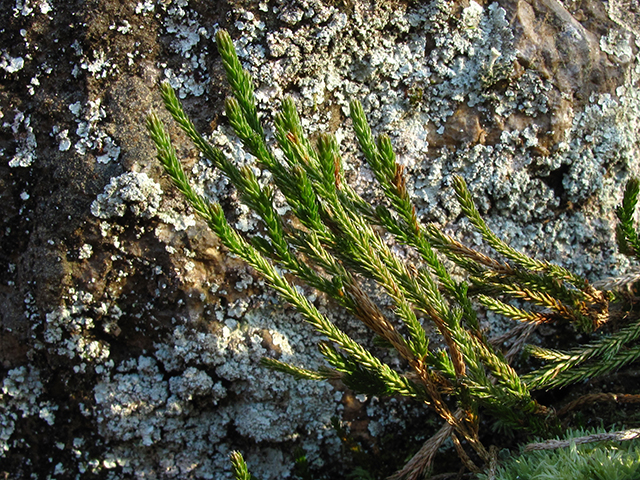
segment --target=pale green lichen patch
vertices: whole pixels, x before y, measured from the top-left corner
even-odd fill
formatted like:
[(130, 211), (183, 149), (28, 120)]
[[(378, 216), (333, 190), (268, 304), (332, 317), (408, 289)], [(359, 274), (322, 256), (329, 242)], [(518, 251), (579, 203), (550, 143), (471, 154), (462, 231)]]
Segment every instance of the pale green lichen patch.
[(106, 186), (103, 193), (98, 196), (91, 206), (91, 211), (94, 216), (104, 219), (115, 217), (122, 217), (129, 209), (134, 215), (148, 218), (155, 215), (160, 202), (162, 191), (159, 185), (145, 173), (129, 172), (113, 178), (110, 183)]

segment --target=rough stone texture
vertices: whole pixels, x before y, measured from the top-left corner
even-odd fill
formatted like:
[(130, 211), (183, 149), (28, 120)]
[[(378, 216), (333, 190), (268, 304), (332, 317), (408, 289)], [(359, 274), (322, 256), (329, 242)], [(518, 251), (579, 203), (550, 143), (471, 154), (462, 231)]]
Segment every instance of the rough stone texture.
[[(515, 246), (597, 279), (627, 266), (614, 252), (612, 211), (626, 177), (638, 173), (637, 136), (640, 105), (637, 13), (622, 1), (501, 0), (497, 2), (321, 0), (219, 1), (190, 0), (98, 1), (14, 0), (1, 2), (4, 13), (0, 22), (0, 200), (2, 205), (0, 245), (0, 474), (11, 478), (229, 478), (227, 452), (240, 447), (261, 479), (286, 478), (291, 474), (295, 448), (302, 447), (314, 468), (338, 466), (339, 440), (330, 425), (333, 416), (374, 437), (401, 432), (415, 413), (400, 403), (379, 407), (376, 399), (356, 399), (328, 384), (299, 382), (258, 367), (259, 358), (268, 353), (311, 367), (320, 360), (312, 347), (318, 338), (239, 261), (225, 255), (214, 236), (191, 214), (162, 175), (144, 128), (144, 118), (154, 108), (163, 116), (156, 84), (166, 78), (177, 88), (198, 128), (243, 162), (248, 162), (225, 123), (222, 101), (227, 91), (212, 39), (217, 28), (229, 28), (243, 60), (256, 79), (260, 107), (268, 120), (284, 94), (294, 95), (311, 134), (329, 129), (340, 139), (351, 179), (375, 201), (372, 176), (360, 163), (347, 114), (349, 99), (360, 97), (376, 132), (389, 134), (412, 179), (412, 190), (423, 221), (434, 221), (471, 244), (479, 241), (459, 215), (449, 184), (452, 173), (464, 175), (490, 225)], [(240, 230), (256, 229), (256, 220), (228, 199), (229, 187), (172, 127), (179, 149), (200, 188), (226, 205)], [(366, 402), (369, 418), (357, 417), (361, 400)]]

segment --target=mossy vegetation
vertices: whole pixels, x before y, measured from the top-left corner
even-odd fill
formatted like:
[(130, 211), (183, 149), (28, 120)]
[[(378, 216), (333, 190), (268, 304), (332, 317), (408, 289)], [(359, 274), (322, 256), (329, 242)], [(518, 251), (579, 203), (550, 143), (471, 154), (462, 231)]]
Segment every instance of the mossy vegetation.
[(575, 480), (634, 480), (640, 478), (640, 442), (636, 441), (617, 442), (605, 441), (594, 443), (579, 444), (579, 439), (606, 433), (606, 429), (570, 430), (562, 438), (569, 445), (547, 450), (530, 451), (505, 459), (497, 470), (496, 475), (492, 477), (486, 474), (478, 474), (478, 480), (486, 480), (492, 479), (499, 480), (532, 479)]
[[(244, 147), (256, 160), (256, 167), (270, 173), (272, 185), (262, 185), (251, 167), (239, 167), (198, 133), (168, 83), (161, 86), (165, 107), (204, 156), (225, 174), (236, 189), (242, 202), (262, 219), (262, 234), (247, 235), (231, 227), (221, 206), (194, 190), (158, 117), (151, 114), (147, 125), (165, 170), (193, 208), (214, 231), (229, 251), (247, 262), (327, 340), (316, 345), (327, 364), (317, 369), (284, 363), (275, 358), (264, 358), (263, 365), (303, 380), (339, 380), (354, 391), (375, 397), (402, 396), (430, 407), (443, 421), (439, 431), (422, 445), (404, 468), (390, 478), (419, 479), (430, 472), (439, 447), (449, 438), (461, 464), (471, 473), (494, 475), (499, 443), (485, 433), (492, 428), (512, 432), (519, 442), (531, 434), (549, 438), (565, 431), (558, 405), (544, 403), (553, 397), (538, 394), (614, 372), (634, 362), (640, 355), (640, 318), (628, 290), (639, 278), (632, 276), (595, 284), (561, 266), (530, 257), (512, 248), (490, 230), (477, 210), (463, 177), (453, 177), (453, 186), (463, 214), (494, 252), (493, 257), (468, 247), (433, 226), (419, 223), (402, 166), (397, 162), (389, 137), (374, 138), (359, 101), (350, 103), (350, 115), (360, 148), (386, 199), (385, 204), (370, 206), (345, 180), (343, 163), (335, 137), (326, 133), (313, 142), (306, 137), (292, 99), (285, 99), (274, 121), (276, 142), (282, 156), (267, 144), (264, 128), (257, 112), (251, 76), (241, 66), (228, 33), (219, 30), (216, 39), (233, 95), (226, 103), (227, 118)], [(298, 281), (317, 289), (370, 329), (377, 342), (393, 350), (400, 360), (392, 365), (373, 350), (353, 339), (301, 293)], [(638, 234), (633, 220), (638, 194), (638, 181), (630, 181), (619, 214), (618, 238), (622, 251), (638, 258)], [(586, 341), (574, 341), (568, 350), (525, 345), (530, 334), (541, 324), (561, 327), (580, 333)], [(513, 329), (499, 337), (481, 327), (478, 314), (483, 308), (512, 320)], [(412, 250), (422, 262), (410, 265), (389, 246), (394, 242)], [(285, 221), (273, 204), (276, 189), (284, 196), (293, 216)], [(236, 479), (250, 478), (239, 453), (232, 457)], [(445, 259), (467, 272), (464, 282), (453, 277)], [(440, 345), (432, 345), (424, 327), (429, 323), (439, 334)], [(535, 359), (526, 368), (516, 363), (523, 348)], [(602, 461), (618, 462), (619, 455), (603, 450)], [(365, 469), (354, 472), (355, 479), (372, 474)], [(382, 297), (391, 309), (376, 303), (375, 297)]]

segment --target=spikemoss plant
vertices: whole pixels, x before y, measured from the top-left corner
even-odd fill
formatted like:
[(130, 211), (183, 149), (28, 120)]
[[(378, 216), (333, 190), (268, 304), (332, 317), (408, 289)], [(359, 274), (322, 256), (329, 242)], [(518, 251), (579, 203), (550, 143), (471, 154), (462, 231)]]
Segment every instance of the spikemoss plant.
[(236, 451), (234, 451), (230, 454), (230, 458), (232, 466), (232, 472), (235, 480), (252, 480), (252, 477), (248, 470), (248, 468), (243, 457), (241, 453)]
[[(625, 297), (611, 288), (600, 288), (562, 267), (528, 257), (501, 241), (481, 219), (462, 177), (454, 177), (453, 185), (463, 213), (497, 255), (495, 259), (461, 244), (432, 225), (421, 225), (408, 192), (403, 167), (397, 163), (389, 138), (373, 136), (359, 101), (350, 102), (350, 115), (359, 145), (386, 198), (386, 203), (371, 207), (345, 180), (342, 160), (335, 137), (326, 133), (313, 142), (304, 134), (292, 99), (286, 98), (274, 120), (276, 142), (284, 156), (277, 156), (267, 142), (257, 110), (251, 77), (241, 66), (228, 33), (219, 30), (216, 41), (233, 95), (226, 102), (226, 116), (246, 150), (256, 159), (256, 166), (271, 173), (272, 185), (262, 187), (250, 166), (240, 167), (205, 140), (190, 121), (171, 87), (165, 83), (160, 88), (166, 108), (203, 155), (224, 173), (238, 191), (240, 200), (262, 219), (263, 234), (243, 235), (230, 225), (221, 206), (193, 190), (163, 126), (155, 114), (146, 122), (164, 169), (192, 207), (214, 231), (229, 251), (247, 262), (326, 339), (317, 345), (327, 364), (317, 371), (265, 357), (263, 365), (307, 380), (338, 379), (357, 392), (379, 396), (401, 395), (431, 407), (444, 421), (443, 427), (394, 478), (418, 478), (431, 464), (438, 447), (449, 437), (464, 465), (474, 473), (495, 462), (495, 451), (480, 440), (480, 417), (487, 415), (504, 428), (521, 429), (543, 436), (560, 432), (555, 410), (537, 402), (531, 391), (566, 385), (619, 368), (639, 357), (640, 349), (635, 342), (640, 334), (639, 316), (627, 308), (621, 331), (566, 352), (531, 346), (530, 352), (546, 362), (540, 369), (519, 375), (510, 363), (528, 335), (540, 323), (566, 323), (583, 332), (594, 332), (611, 319), (611, 303), (625, 304)], [(392, 348), (403, 361), (404, 368), (393, 367), (332, 323), (296, 286), (301, 281), (335, 300), (337, 308), (342, 308), (369, 328), (379, 343)], [(619, 240), (636, 255), (640, 248), (632, 218), (638, 191), (633, 182), (620, 209)], [(511, 334), (495, 340), (479, 326), (478, 305), (514, 320)], [(414, 250), (422, 261), (416, 265), (406, 264), (388, 245), (391, 240)], [(272, 203), (277, 188), (289, 204), (294, 218), (284, 221)], [(444, 256), (468, 272), (467, 281), (456, 281), (443, 262)], [(431, 345), (425, 331), (426, 323), (436, 326), (445, 348)], [(393, 307), (381, 308), (370, 295), (372, 281)], [(514, 339), (512, 350), (503, 353), (502, 344)]]

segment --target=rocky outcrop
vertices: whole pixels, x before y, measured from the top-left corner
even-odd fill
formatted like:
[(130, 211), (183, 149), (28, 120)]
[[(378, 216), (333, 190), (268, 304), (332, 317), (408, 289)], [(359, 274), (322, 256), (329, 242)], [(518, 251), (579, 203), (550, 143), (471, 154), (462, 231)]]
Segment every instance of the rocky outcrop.
[[(454, 172), (465, 177), (490, 225), (519, 249), (563, 264), (594, 279), (627, 267), (614, 251), (613, 210), (626, 177), (637, 172), (640, 63), (635, 18), (614, 1), (501, 0), (496, 2), (432, 1), (231, 0), (216, 2), (195, 0), (58, 2), (51, 0), (5, 2), (0, 28), (0, 153), (0, 196), (2, 207), (0, 239), (0, 471), (8, 478), (229, 478), (227, 455), (231, 449), (243, 449), (256, 474), (264, 479), (290, 477), (295, 449), (303, 449), (312, 467), (339, 476), (341, 447), (331, 419), (337, 418), (374, 449), (387, 432), (405, 431), (407, 439), (425, 411), (393, 400), (390, 405), (352, 395), (334, 384), (300, 382), (259, 367), (259, 358), (268, 354), (308, 366), (318, 363), (315, 334), (237, 259), (229, 257), (162, 175), (143, 124), (150, 111), (164, 114), (156, 85), (165, 78), (176, 88), (199, 129), (242, 163), (249, 162), (230, 133), (222, 111), (226, 87), (213, 39), (216, 28), (229, 29), (242, 59), (255, 78), (260, 107), (267, 124), (285, 94), (294, 96), (311, 135), (330, 130), (340, 139), (351, 182), (374, 202), (381, 198), (358, 155), (348, 116), (348, 100), (360, 98), (376, 132), (389, 134), (412, 180), (411, 188), (422, 221), (434, 221), (472, 245), (477, 240), (459, 215), (449, 183)], [(260, 228), (254, 216), (238, 208), (228, 183), (171, 127), (196, 186), (223, 203), (239, 230)], [(320, 296), (312, 299), (342, 322), (349, 322)]]

